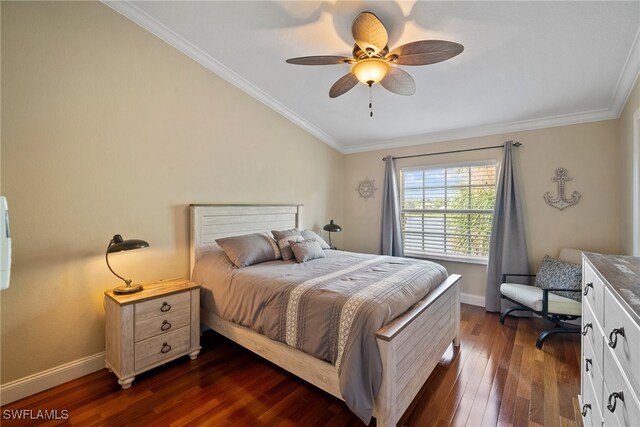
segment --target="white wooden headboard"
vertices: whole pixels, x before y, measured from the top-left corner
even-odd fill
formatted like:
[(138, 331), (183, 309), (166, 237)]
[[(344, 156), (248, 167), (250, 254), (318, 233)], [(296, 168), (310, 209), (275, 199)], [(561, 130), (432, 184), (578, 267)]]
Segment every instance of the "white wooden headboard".
[(275, 230), (280, 230), (303, 227), (302, 214), (304, 205), (215, 205), (194, 204), (190, 206), (190, 276), (196, 261), (208, 252), (219, 247), (214, 240), (225, 237)]

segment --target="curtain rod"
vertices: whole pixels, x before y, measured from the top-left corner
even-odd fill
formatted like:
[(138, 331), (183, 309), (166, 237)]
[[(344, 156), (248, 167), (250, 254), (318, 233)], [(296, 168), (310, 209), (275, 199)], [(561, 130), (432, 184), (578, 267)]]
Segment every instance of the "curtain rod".
[[(503, 148), (505, 145), (498, 145), (494, 146), (484, 147), (477, 148), (465, 149), (442, 152), (430, 153), (402, 156), (392, 156), (392, 159), (402, 159), (419, 157), (446, 154), (475, 151), (490, 149), (499, 148)], [(520, 142), (516, 142), (512, 145), (515, 147), (519, 147), (522, 145)], [(387, 157), (383, 157), (382, 160), (385, 161)]]

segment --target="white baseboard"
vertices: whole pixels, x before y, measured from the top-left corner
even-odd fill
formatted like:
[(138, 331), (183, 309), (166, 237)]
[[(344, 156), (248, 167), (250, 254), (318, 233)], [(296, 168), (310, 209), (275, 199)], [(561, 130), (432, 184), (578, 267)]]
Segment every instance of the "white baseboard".
[(460, 299), (461, 303), (469, 304), (472, 305), (476, 306), (485, 307), (485, 298), (486, 297), (477, 295), (464, 293), (460, 293)]
[(0, 385), (0, 405), (5, 405), (12, 402), (56, 386), (94, 372), (104, 368), (105, 364), (104, 359), (105, 353), (101, 352), (90, 356), (67, 363), (5, 384)]

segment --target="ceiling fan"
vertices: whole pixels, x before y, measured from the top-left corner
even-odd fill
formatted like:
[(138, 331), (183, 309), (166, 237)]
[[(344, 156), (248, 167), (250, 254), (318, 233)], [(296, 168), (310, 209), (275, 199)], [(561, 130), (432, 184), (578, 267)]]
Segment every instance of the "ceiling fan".
[(463, 45), (454, 42), (438, 40), (424, 40), (416, 41), (402, 45), (390, 51), (388, 45), (388, 34), (382, 22), (372, 12), (362, 12), (354, 20), (352, 26), (352, 33), (355, 43), (352, 53), (353, 57), (335, 56), (310, 56), (287, 59), (286, 63), (301, 65), (320, 65), (347, 64), (351, 65), (351, 72), (342, 77), (334, 83), (329, 92), (329, 97), (334, 98), (344, 94), (355, 86), (359, 82), (366, 84), (370, 87), (375, 83), (379, 83), (386, 89), (396, 94), (408, 96), (414, 94), (416, 89), (414, 80), (409, 74), (394, 65), (405, 65), (409, 66), (433, 64), (447, 60), (461, 53), (464, 49)]

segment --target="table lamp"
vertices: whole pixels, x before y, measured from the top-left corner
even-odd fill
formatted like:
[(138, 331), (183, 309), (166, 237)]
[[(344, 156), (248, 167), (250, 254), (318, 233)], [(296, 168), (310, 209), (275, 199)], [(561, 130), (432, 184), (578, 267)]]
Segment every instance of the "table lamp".
[(124, 281), (125, 285), (117, 287), (112, 291), (116, 294), (128, 294), (138, 292), (143, 289), (142, 285), (132, 285), (132, 279), (126, 279), (114, 272), (109, 263), (109, 254), (112, 253), (148, 247), (149, 245), (146, 241), (135, 239), (123, 240), (122, 236), (118, 234), (114, 235), (109, 244), (106, 251), (106, 262), (109, 269), (114, 275)]
[(342, 229), (339, 225), (335, 224), (333, 218), (328, 225), (327, 223), (323, 228), (323, 229), (329, 233), (329, 244), (333, 250), (337, 248), (333, 246), (331, 242), (331, 233), (334, 232), (340, 232)]

